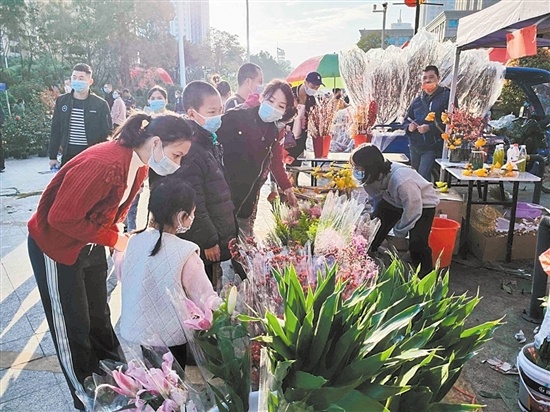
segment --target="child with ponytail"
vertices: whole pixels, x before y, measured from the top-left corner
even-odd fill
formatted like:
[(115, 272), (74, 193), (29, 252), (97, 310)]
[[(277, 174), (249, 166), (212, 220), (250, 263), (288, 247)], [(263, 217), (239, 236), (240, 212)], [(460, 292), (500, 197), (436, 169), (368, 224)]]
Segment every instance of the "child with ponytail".
[(195, 216), (195, 192), (190, 186), (175, 176), (170, 176), (158, 182), (151, 190), (148, 209), (151, 217), (149, 227), (138, 232), (130, 238), (122, 263), (121, 272), (122, 293), (121, 334), (124, 339), (136, 344), (169, 347), (177, 361), (184, 367), (186, 363), (186, 340), (182, 327), (182, 313), (171, 304), (170, 293), (176, 296), (186, 296), (203, 310), (207, 302), (211, 303), (218, 298), (206, 274), (203, 263), (199, 255), (199, 248), (195, 243), (177, 237), (190, 229)]

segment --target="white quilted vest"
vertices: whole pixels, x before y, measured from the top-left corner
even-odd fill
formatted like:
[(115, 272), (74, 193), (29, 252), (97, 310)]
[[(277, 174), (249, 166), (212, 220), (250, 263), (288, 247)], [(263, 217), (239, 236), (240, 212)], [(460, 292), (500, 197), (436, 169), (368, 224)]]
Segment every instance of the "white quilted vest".
[(167, 290), (174, 291), (175, 296), (186, 295), (181, 282), (181, 276), (183, 267), (192, 253), (198, 253), (199, 249), (197, 245), (171, 234), (163, 233), (161, 248), (155, 256), (149, 256), (159, 237), (159, 232), (155, 229), (150, 228), (145, 231), (131, 237), (124, 255), (121, 278), (122, 288), (122, 309), (120, 323), (122, 337), (126, 340), (135, 343), (156, 346), (174, 346), (187, 343), (181, 326), (178, 312), (173, 305)]

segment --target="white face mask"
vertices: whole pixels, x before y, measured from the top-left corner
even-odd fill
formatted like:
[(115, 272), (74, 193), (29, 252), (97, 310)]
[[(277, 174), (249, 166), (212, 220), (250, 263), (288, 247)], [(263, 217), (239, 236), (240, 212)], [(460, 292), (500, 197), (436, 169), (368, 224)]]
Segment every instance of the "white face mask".
[(306, 85), (305, 86), (305, 93), (309, 96), (315, 96), (318, 92), (317, 90), (310, 88)]
[(188, 218), (190, 222), (189, 226), (184, 226), (184, 225), (181, 219), (180, 215), (178, 215), (177, 218), (178, 225), (175, 231), (176, 231), (176, 234), (182, 234), (187, 232), (191, 227), (193, 223), (194, 219), (194, 217), (188, 216)]
[(163, 155), (162, 159), (158, 162), (154, 159), (154, 146), (152, 146), (151, 153), (148, 163), (149, 167), (156, 173), (161, 176), (166, 176), (172, 174), (180, 168), (180, 165), (174, 162), (165, 155), (162, 146), (162, 142), (160, 142), (161, 152), (162, 150)]

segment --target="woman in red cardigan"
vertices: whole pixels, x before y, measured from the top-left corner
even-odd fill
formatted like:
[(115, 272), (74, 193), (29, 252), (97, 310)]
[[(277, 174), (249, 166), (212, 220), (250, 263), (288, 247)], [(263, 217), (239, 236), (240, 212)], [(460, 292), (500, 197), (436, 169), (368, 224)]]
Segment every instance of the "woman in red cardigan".
[(28, 225), (29, 232), (28, 245), (30, 259), (60, 364), (74, 399), (75, 408), (85, 410), (81, 399), (87, 399), (82, 383), (86, 377), (99, 370), (99, 361), (103, 359), (123, 360), (123, 355), (111, 324), (106, 287), (107, 267), (105, 246), (120, 252), (125, 250), (129, 238), (116, 227), (124, 220), (130, 205), (146, 177), (149, 168), (161, 175), (169, 175), (179, 168), (180, 160), (189, 151), (193, 133), (187, 121), (174, 114), (163, 114), (153, 117), (139, 113), (129, 118), (116, 133), (113, 140), (90, 147), (64, 165), (46, 188)]

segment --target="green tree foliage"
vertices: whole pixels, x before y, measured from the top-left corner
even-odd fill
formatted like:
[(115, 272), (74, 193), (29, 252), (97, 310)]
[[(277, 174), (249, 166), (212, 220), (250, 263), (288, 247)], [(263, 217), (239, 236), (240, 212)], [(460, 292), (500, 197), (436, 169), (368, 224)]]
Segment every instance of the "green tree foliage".
[[(521, 89), (510, 81), (506, 81), (501, 93), (498, 104), (498, 111), (503, 114), (514, 113), (517, 117), (519, 111), (526, 99), (525, 93)], [(528, 67), (545, 69), (550, 71), (550, 48), (539, 48), (537, 56), (529, 56), (517, 59), (514, 59), (508, 63), (508, 66), (515, 67)]]
[[(363, 35), (356, 45), (361, 49), (366, 52), (371, 49), (377, 48), (381, 48), (381, 31), (374, 33), (369, 33), (364, 36)], [(385, 46), (389, 45), (387, 37), (385, 40)]]
[(240, 44), (237, 36), (224, 31), (220, 31), (216, 29), (212, 28), (209, 34), (210, 58), (210, 62), (209, 66), (213, 73), (218, 73), (222, 78), (232, 80), (235, 78), (239, 67), (244, 62), (245, 50)]
[(256, 64), (261, 67), (263, 72), (264, 78), (264, 83), (266, 83), (273, 79), (278, 78), (285, 78), (291, 72), (291, 68), (289, 62), (287, 61), (278, 62), (269, 52), (261, 51), (257, 54), (250, 55), (250, 61)]

